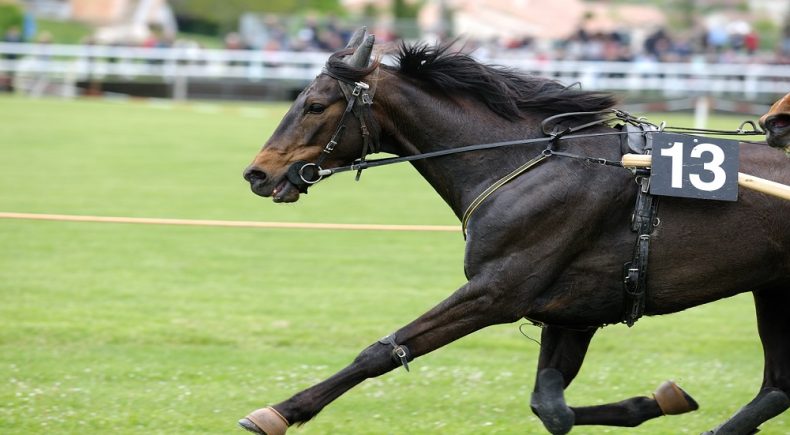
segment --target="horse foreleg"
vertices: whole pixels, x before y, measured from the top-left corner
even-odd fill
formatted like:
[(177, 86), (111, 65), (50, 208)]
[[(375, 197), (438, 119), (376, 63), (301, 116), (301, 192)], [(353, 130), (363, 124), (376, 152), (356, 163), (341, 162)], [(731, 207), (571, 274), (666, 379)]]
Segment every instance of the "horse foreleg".
[(541, 344), (535, 388), (531, 398), (531, 407), (533, 411), (540, 419), (548, 431), (553, 434), (564, 434), (570, 431), (575, 422), (575, 414), (564, 400), (564, 391), (579, 372), (590, 342), (596, 330), (592, 328), (584, 330), (572, 330), (551, 326), (545, 326), (541, 334)]
[(259, 409), (239, 421), (240, 425), (250, 431), (261, 434), (272, 435), (283, 435), (289, 425), (307, 422), (331, 402), (356, 385), (369, 378), (376, 377), (403, 365), (417, 357), (423, 355), (484, 327), (496, 324), (516, 321), (519, 317), (514, 311), (513, 303), (500, 291), (476, 285), (470, 282), (434, 308), (386, 338), (374, 343), (361, 352), (352, 363), (328, 379), (311, 387), (272, 407)]
[(752, 434), (764, 422), (782, 413), (790, 407), (790, 339), (790, 318), (787, 313), (790, 309), (790, 293), (782, 289), (767, 289), (754, 293), (758, 330), (764, 350), (765, 361), (763, 383), (760, 391), (752, 401), (741, 409), (726, 422), (715, 429), (705, 433), (718, 435), (731, 434)]
[(601, 425), (634, 427), (650, 419), (667, 414), (679, 414), (694, 410), (699, 407), (692, 398), (672, 382), (666, 382), (659, 387), (652, 397), (633, 397), (620, 402), (588, 407), (570, 407), (565, 403), (563, 391), (577, 375), (582, 363), (595, 329), (583, 330), (572, 330), (549, 326), (543, 329), (540, 358), (535, 390), (532, 399), (532, 409), (552, 434), (565, 434), (575, 425)]

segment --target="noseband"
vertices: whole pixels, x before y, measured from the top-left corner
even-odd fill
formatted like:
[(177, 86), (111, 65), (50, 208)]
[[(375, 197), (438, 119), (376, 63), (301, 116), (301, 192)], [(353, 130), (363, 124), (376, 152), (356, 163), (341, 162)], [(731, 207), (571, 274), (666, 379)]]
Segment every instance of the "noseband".
[[(289, 168), (286, 175), (287, 179), (302, 193), (306, 193), (309, 186), (317, 183), (325, 176), (321, 166), (329, 155), (333, 152), (341, 139), (346, 128), (345, 124), (349, 113), (353, 113), (360, 123), (361, 135), (363, 139), (363, 147), (359, 161), (364, 161), (368, 153), (374, 153), (379, 151), (379, 143), (377, 137), (371, 135), (368, 125), (368, 121), (372, 121), (372, 113), (371, 109), (377, 81), (375, 77), (372, 82), (373, 87), (362, 81), (354, 82), (340, 77), (330, 72), (326, 68), (321, 72), (337, 80), (347, 101), (347, 105), (330, 140), (323, 149), (315, 163), (300, 161), (294, 162)], [(357, 180), (361, 174), (361, 168), (357, 172)], [(378, 75), (379, 69), (377, 68), (374, 73)]]

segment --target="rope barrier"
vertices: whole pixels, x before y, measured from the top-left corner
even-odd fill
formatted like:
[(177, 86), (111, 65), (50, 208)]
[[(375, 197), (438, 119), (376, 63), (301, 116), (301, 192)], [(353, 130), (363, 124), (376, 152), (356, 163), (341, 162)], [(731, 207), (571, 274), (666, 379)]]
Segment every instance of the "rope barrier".
[(164, 225), (245, 228), (280, 229), (336, 230), (365, 231), (391, 231), (414, 232), (459, 232), (459, 226), (420, 225), (355, 224), (329, 223), (264, 222), (248, 221), (206, 220), (184, 219), (149, 218), (95, 216), (51, 214), (0, 212), (0, 219), (38, 220), (68, 222), (103, 223)]

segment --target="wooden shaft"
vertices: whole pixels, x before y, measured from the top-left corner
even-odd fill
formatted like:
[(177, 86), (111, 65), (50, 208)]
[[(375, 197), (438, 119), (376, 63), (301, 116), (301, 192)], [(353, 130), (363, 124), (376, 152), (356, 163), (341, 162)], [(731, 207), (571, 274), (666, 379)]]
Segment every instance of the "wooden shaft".
[(621, 162), (624, 167), (629, 168), (643, 168), (650, 167), (652, 163), (652, 155), (634, 154), (625, 154), (622, 158)]
[(777, 197), (787, 200), (790, 200), (790, 186), (739, 172), (738, 177), (738, 184), (743, 187)]
[[(741, 187), (756, 191), (787, 200), (790, 200), (790, 186), (739, 172), (738, 175), (738, 183)], [(625, 168), (643, 168), (650, 167), (652, 162), (652, 156), (648, 155), (629, 154), (625, 154), (622, 158), (621, 162)]]

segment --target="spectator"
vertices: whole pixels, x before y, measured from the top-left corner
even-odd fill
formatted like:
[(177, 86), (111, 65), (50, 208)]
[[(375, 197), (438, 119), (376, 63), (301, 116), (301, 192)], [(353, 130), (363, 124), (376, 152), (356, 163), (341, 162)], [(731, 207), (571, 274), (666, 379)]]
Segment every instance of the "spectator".
[(246, 48), (246, 47), (240, 34), (235, 32), (227, 34), (224, 41), (225, 45), (225, 49), (232, 50), (242, 50)]
[[(20, 28), (17, 26), (12, 26), (4, 33), (3, 42), (10, 43), (20, 43), (24, 42)], [(15, 73), (14, 73), (13, 69), (9, 74), (0, 76), (0, 89), (7, 92), (12, 93), (14, 92)], [(12, 61), (18, 59), (19, 55), (11, 53), (3, 54), (3, 58)]]
[(276, 16), (272, 15), (271, 16), (267, 16), (263, 23), (264, 30), (263, 41), (261, 48), (266, 51), (283, 50), (290, 49), (290, 42), (285, 28), (283, 24)]
[(314, 17), (308, 17), (303, 27), (298, 31), (297, 36), (298, 49), (310, 51), (311, 50), (321, 50), (321, 41), (320, 43), (317, 21)]
[(778, 51), (781, 59), (784, 63), (790, 61), (790, 13), (789, 11), (787, 17), (785, 20), (785, 24), (783, 28), (782, 37)]
[(710, 50), (717, 54), (723, 52), (728, 42), (729, 36), (724, 28), (720, 27), (715, 27), (708, 30), (706, 40), (707, 45)]
[(753, 30), (745, 35), (743, 40), (744, 46), (747, 52), (750, 56), (755, 54), (759, 47), (759, 35)]
[[(24, 42), (20, 28), (17, 26), (11, 26), (4, 35), (3, 42), (10, 43), (20, 43)], [(4, 57), (7, 59), (12, 60), (17, 59), (19, 55), (13, 54), (6, 54)]]
[(660, 28), (646, 39), (644, 45), (645, 52), (654, 59), (659, 61), (666, 60), (666, 57), (672, 49), (672, 41), (664, 28)]

